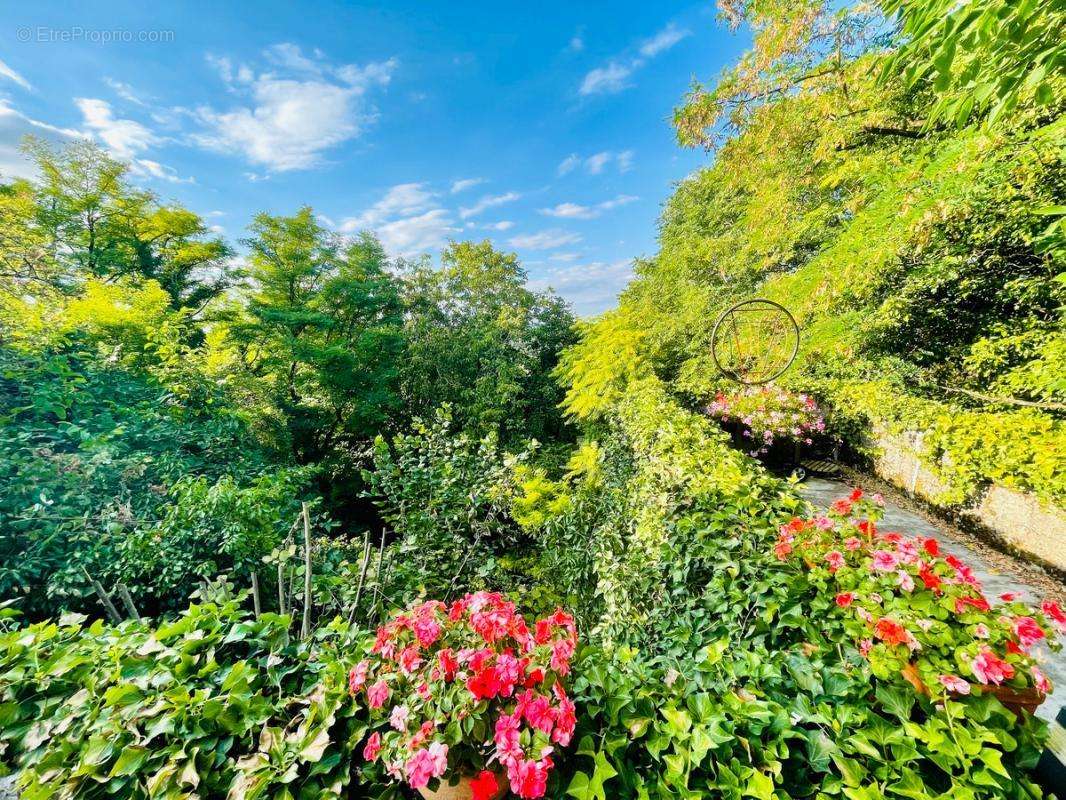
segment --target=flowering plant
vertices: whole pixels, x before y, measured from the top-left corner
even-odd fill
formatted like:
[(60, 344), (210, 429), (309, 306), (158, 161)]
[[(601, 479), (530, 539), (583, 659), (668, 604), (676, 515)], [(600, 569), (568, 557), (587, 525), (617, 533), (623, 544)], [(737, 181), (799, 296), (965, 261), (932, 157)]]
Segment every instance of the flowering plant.
[(780, 560), (800, 558), (809, 571), (810, 579), (843, 615), (844, 625), (876, 676), (886, 679), (900, 673), (920, 691), (933, 696), (970, 694), (973, 684), (1035, 689), (1043, 695), (1052, 690), (1032, 651), (1034, 644), (1044, 641), (1057, 650), (1056, 632), (1066, 632), (1066, 614), (1055, 602), (1045, 601), (1039, 610), (1028, 606), (1012, 593), (1003, 594), (995, 606), (986, 598), (975, 572), (953, 555), (944, 555), (936, 538), (909, 537), (897, 532), (880, 532), (881, 500), (878, 495), (868, 498), (857, 488), (849, 497), (836, 500), (825, 514), (812, 519), (795, 518), (781, 527), (774, 551)]
[(575, 708), (563, 686), (577, 642), (573, 617), (560, 610), (529, 627), (512, 603), (496, 593), (478, 592), (448, 605), (438, 601), (422, 602), (397, 615), (378, 629), (370, 658), (357, 664), (348, 677), (351, 694), (365, 696), (370, 712), (372, 731), (362, 750), (367, 761), (381, 761), (389, 775), (419, 790), (448, 774), (476, 775), (471, 787), (476, 800), (496, 797), (504, 774), (512, 792), (523, 798), (543, 797), (555, 748), (568, 746), (576, 725)]
[(706, 410), (709, 415), (723, 423), (738, 422), (743, 426), (742, 435), (751, 440), (750, 455), (755, 456), (768, 452), (775, 439), (794, 439), (811, 445), (813, 436), (824, 432), (826, 425), (824, 416), (813, 398), (803, 393), (797, 394), (777, 386), (747, 387), (739, 392), (727, 394), (719, 391)]

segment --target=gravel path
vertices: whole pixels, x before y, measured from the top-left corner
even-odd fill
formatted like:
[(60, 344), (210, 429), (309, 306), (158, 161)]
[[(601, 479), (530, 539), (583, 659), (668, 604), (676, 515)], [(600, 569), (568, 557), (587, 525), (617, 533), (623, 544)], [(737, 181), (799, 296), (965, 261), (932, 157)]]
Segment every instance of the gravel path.
[[(1040, 569), (998, 551), (971, 535), (966, 534), (949, 524), (922, 513), (895, 492), (887, 492), (881, 484), (863, 480), (850, 483), (812, 478), (800, 485), (800, 494), (816, 507), (825, 508), (834, 500), (849, 493), (854, 485), (858, 485), (865, 490), (882, 491), (885, 497), (885, 515), (880, 527), (884, 530), (895, 530), (911, 535), (936, 536), (944, 551), (955, 555), (973, 568), (989, 597), (996, 597), (1005, 592), (1017, 592), (1028, 602), (1039, 604), (1042, 599), (1052, 597), (1061, 601), (1064, 593), (1062, 584)], [(1044, 646), (1036, 651), (1044, 660), (1043, 668), (1055, 687), (1053, 692), (1037, 711), (1037, 715), (1051, 721), (1061, 706), (1066, 705), (1066, 649), (1055, 654)]]

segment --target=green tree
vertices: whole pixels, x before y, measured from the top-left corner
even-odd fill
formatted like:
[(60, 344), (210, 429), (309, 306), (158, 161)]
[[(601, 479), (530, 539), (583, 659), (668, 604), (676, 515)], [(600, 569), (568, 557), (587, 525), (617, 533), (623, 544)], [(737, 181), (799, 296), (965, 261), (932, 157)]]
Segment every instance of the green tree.
[(345, 445), (369, 438), (383, 428), (397, 404), (396, 365), (402, 347), (400, 298), (395, 279), (388, 273), (388, 260), (379, 242), (366, 233), (347, 245), (320, 225), (310, 208), (305, 207), (292, 216), (257, 215), (250, 227), (248, 269), (251, 292), (245, 317), (232, 324), (232, 336), (240, 349), (243, 366), (263, 382), (285, 421), (294, 457), (301, 463), (316, 462)]
[(530, 291), (525, 285), (527, 277), (515, 254), (498, 251), (487, 241), (452, 243), (442, 253), (440, 270), (419, 264), (406, 277), (406, 320), (407, 355), (403, 367), (403, 399), (411, 414), (428, 417), (440, 403), (451, 403), (457, 424), (480, 434), (494, 432), (505, 442), (532, 436), (547, 441), (565, 432), (557, 407), (562, 395), (552, 376), (561, 350), (576, 340), (573, 316), (565, 302), (553, 294)]
[[(169, 293), (173, 307), (197, 310), (233, 283), (230, 262), (233, 253), (223, 240), (212, 235), (201, 217), (181, 206), (162, 204), (153, 193), (133, 187), (128, 178), (128, 167), (89, 141), (78, 141), (59, 151), (38, 140), (28, 139), (25, 148), (37, 167), (41, 179), (32, 184), (36, 210), (31, 224), (21, 224), (42, 240), (42, 247), (34, 248), (35, 262), (48, 258), (52, 283), (64, 289), (76, 288), (87, 277), (108, 278), (126, 275), (156, 280)], [(44, 271), (38, 266), (36, 275)]]

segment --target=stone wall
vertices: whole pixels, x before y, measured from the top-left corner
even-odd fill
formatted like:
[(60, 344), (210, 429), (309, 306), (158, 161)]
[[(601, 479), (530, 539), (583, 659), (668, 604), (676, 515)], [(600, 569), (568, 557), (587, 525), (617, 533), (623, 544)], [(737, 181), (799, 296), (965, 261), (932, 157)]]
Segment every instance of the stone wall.
[[(1033, 494), (993, 485), (962, 509), (954, 509), (960, 516), (997, 538), (1010, 549), (1066, 573), (1066, 510), (1042, 502)], [(944, 508), (941, 499), (949, 488), (921, 457), (923, 433), (914, 431), (893, 433), (883, 429), (874, 429), (870, 442), (875, 453), (872, 466), (878, 475), (914, 496), (934, 506)]]

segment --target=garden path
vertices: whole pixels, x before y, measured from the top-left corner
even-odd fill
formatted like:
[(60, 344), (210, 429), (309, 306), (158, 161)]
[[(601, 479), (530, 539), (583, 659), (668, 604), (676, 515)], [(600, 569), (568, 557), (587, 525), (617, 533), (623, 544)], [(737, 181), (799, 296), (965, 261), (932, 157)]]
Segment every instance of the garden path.
[[(1017, 592), (1026, 601), (1037, 604), (1047, 595), (1038, 590), (1023, 573), (1031, 573), (1031, 569), (1010, 569), (1011, 558), (997, 558), (995, 564), (946, 525), (939, 525), (902, 507), (886, 495), (883, 521), (879, 525), (884, 530), (895, 530), (906, 534), (937, 537), (944, 552), (953, 554), (972, 567), (982, 583), (986, 595), (992, 598), (1006, 592)], [(1054, 691), (1038, 709), (1037, 715), (1052, 721), (1061, 706), (1066, 705), (1066, 648), (1055, 654), (1044, 646), (1040, 653), (1046, 662), (1041, 666), (1053, 683)], [(817, 507), (825, 508), (834, 500), (849, 493), (853, 486), (839, 481), (812, 478), (799, 485), (801, 495)]]

